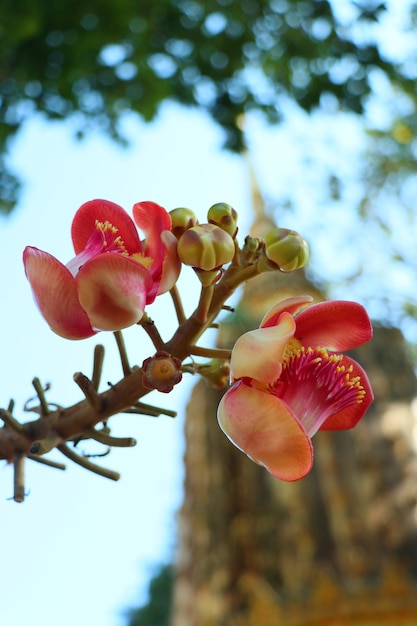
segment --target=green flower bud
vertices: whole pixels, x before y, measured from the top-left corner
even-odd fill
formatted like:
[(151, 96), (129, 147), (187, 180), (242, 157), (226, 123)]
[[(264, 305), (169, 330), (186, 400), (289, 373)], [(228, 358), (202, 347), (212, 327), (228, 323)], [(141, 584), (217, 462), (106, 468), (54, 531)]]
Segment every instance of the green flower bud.
[(237, 221), (238, 215), (235, 209), (228, 204), (224, 203), (216, 203), (208, 210), (208, 222), (216, 225), (226, 232), (232, 237), (235, 238), (237, 231)]
[(230, 262), (235, 254), (235, 245), (231, 236), (216, 225), (210, 224), (199, 224), (185, 231), (180, 238), (178, 242), (178, 255), (181, 261), (185, 264), (204, 271), (210, 271)]
[(198, 224), (198, 220), (193, 211), (187, 208), (180, 207), (170, 211), (170, 215), (172, 223), (172, 227), (171, 230), (178, 240), (184, 232), (190, 228)]
[(307, 242), (298, 232), (283, 228), (277, 228), (267, 233), (265, 240), (265, 253), (268, 260), (276, 264), (281, 271), (286, 272), (290, 272), (301, 268), (305, 266), (309, 258), (309, 247)]

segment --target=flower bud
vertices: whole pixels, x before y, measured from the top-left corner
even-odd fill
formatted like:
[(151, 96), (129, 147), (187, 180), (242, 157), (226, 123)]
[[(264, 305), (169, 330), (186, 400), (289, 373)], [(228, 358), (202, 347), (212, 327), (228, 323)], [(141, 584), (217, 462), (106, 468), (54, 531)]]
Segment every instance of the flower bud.
[(180, 360), (164, 351), (159, 351), (152, 357), (147, 358), (142, 365), (142, 371), (143, 375), (142, 380), (144, 386), (150, 389), (155, 389), (161, 392), (166, 393), (170, 392), (177, 383), (181, 381), (182, 377), (182, 365)]
[(228, 204), (224, 203), (216, 203), (208, 210), (208, 222), (216, 225), (229, 234), (231, 237), (235, 238), (237, 231), (237, 221), (238, 215), (235, 209)]
[(309, 257), (309, 247), (307, 242), (298, 232), (283, 228), (276, 228), (266, 234), (265, 241), (265, 253), (268, 260), (276, 264), (281, 271), (286, 272), (290, 272), (304, 267), (308, 261)]
[(184, 264), (206, 271), (214, 270), (231, 261), (235, 253), (235, 245), (231, 236), (216, 225), (212, 224), (199, 224), (185, 231), (178, 241), (178, 255), (180, 259)]
[(198, 224), (198, 220), (196, 216), (193, 211), (187, 208), (181, 207), (170, 211), (170, 215), (172, 224), (171, 230), (178, 240), (184, 232), (190, 228)]
[(208, 362), (200, 365), (197, 368), (198, 373), (208, 382), (210, 386), (219, 389), (221, 389), (228, 385), (230, 381), (230, 363), (221, 359), (215, 358)]

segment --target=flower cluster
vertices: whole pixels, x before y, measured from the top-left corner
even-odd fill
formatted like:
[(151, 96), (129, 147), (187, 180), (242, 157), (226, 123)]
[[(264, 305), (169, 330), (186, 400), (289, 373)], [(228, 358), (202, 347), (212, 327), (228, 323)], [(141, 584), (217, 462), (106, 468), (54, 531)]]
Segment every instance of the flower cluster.
[[(265, 316), (258, 329), (242, 334), (231, 351), (199, 347), (196, 342), (213, 323), (231, 295), (239, 285), (263, 272), (275, 271), (292, 272), (308, 263), (309, 245), (296, 231), (274, 228), (263, 238), (246, 237), (242, 248), (237, 242), (237, 213), (229, 204), (217, 203), (208, 210), (207, 223), (200, 224), (191, 209), (179, 208), (169, 212), (155, 202), (138, 202), (133, 207), (133, 219), (118, 205), (105, 200), (93, 200), (82, 205), (73, 217), (71, 233), (75, 256), (66, 266), (50, 254), (32, 246), (26, 247), (23, 256), (25, 271), (40, 311), (53, 331), (67, 339), (83, 339), (102, 331), (117, 331), (141, 322), (153, 343), (157, 353), (143, 361), (138, 391), (136, 380), (126, 400), (128, 386), (123, 386), (123, 402), (134, 411), (159, 415), (162, 410), (142, 405), (136, 401), (150, 390), (168, 393), (181, 381), (184, 372), (200, 373), (213, 387), (222, 388), (229, 380), (231, 386), (222, 398), (218, 410), (218, 421), (225, 434), (236, 446), (278, 478), (289, 481), (301, 478), (310, 471), (313, 461), (312, 436), (319, 430), (351, 429), (362, 418), (374, 397), (366, 374), (356, 361), (341, 352), (357, 347), (372, 337), (372, 326), (364, 308), (355, 302), (337, 301), (314, 304), (309, 296), (291, 297), (276, 305)], [(143, 319), (145, 307), (170, 289), (179, 323), (178, 329), (166, 344), (148, 316)], [(201, 282), (200, 298), (195, 312), (187, 319), (177, 289), (173, 289), (183, 264), (192, 267)], [(94, 410), (90, 421), (84, 424), (88, 433), (99, 418)], [(120, 350), (124, 372), (130, 372), (124, 352)], [(203, 356), (208, 362), (196, 363), (192, 356)], [(78, 421), (68, 434), (80, 433)], [(186, 357), (192, 357), (192, 364), (183, 364)]]
[(233, 348), (231, 360), (231, 377), (233, 384), (221, 400), (218, 411), (219, 424), (231, 441), (254, 461), (264, 466), (274, 476), (289, 481), (301, 478), (311, 470), (313, 459), (312, 436), (319, 430), (338, 430), (353, 428), (365, 413), (374, 398), (366, 373), (355, 360), (338, 352), (358, 347), (372, 337), (372, 327), (366, 311), (360, 304), (346, 301), (329, 301), (308, 306), (313, 299), (308, 296), (299, 296), (284, 300), (269, 311), (261, 322), (259, 329), (246, 333), (240, 337)]
[[(23, 255), (25, 271), (39, 309), (53, 331), (67, 339), (81, 339), (89, 337), (100, 331), (117, 331), (140, 322), (146, 306), (154, 301), (157, 296), (170, 290), (175, 284), (180, 274), (181, 264), (192, 266), (204, 287), (209, 287), (221, 278), (224, 267), (230, 263), (240, 263), (237, 240), (237, 212), (227, 203), (217, 203), (208, 210), (207, 223), (201, 224), (190, 209), (178, 208), (169, 212), (154, 202), (138, 202), (133, 207), (133, 221), (120, 205), (109, 201), (97, 199), (84, 203), (77, 211), (72, 222), (71, 235), (76, 256), (65, 265), (50, 254), (32, 246), (27, 246)], [(256, 267), (255, 274), (271, 270), (292, 271), (306, 264), (308, 257), (308, 246), (299, 234), (285, 229), (273, 229), (264, 240), (244, 241), (248, 251), (253, 247), (253, 251), (245, 257), (245, 263)], [(144, 240), (140, 240), (137, 227), (147, 235)]]
[[(134, 205), (133, 212), (134, 222), (119, 205), (105, 200), (92, 200), (82, 205), (74, 216), (71, 233), (76, 255), (66, 266), (48, 253), (31, 246), (26, 247), (23, 255), (25, 270), (39, 309), (53, 331), (67, 339), (80, 339), (88, 337), (101, 330), (120, 330), (141, 321), (146, 304), (152, 303), (158, 295), (167, 291), (174, 285), (180, 272), (180, 263), (177, 253), (177, 240), (171, 231), (171, 218), (164, 208), (153, 202), (141, 202)], [(141, 242), (136, 225), (147, 235), (146, 239)]]

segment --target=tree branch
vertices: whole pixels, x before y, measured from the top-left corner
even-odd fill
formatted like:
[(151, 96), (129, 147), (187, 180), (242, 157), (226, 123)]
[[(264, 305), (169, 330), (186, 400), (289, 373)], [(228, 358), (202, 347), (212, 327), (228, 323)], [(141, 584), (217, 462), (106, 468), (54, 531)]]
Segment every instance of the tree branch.
[[(65, 442), (78, 438), (89, 438), (98, 431), (91, 431), (99, 423), (120, 412), (137, 412), (141, 405), (138, 401), (151, 391), (142, 384), (142, 372), (139, 368), (131, 370), (127, 362), (123, 362), (124, 377), (109, 389), (101, 393), (97, 392), (101, 371), (104, 351), (101, 346), (96, 348), (92, 382), (81, 373), (74, 374), (74, 379), (85, 395), (85, 399), (67, 408), (57, 406), (53, 411), (45, 399), (44, 390), (36, 378), (34, 384), (40, 403), (37, 412), (41, 415), (38, 419), (21, 424), (12, 416), (11, 411), (0, 409), (0, 418), (4, 423), (4, 427), (0, 429), (0, 458), (15, 463), (15, 476), (21, 476), (21, 459), (29, 455), (35, 460), (56, 447), (65, 455), (79, 463), (79, 457), (69, 449)], [(203, 298), (190, 318), (184, 320), (168, 342), (163, 343), (155, 329), (151, 329), (157, 349), (161, 349), (182, 361), (195, 351), (197, 341), (206, 329), (210, 327), (224, 306), (225, 302), (241, 283), (257, 275), (258, 271), (255, 265), (240, 267), (232, 264), (224, 273), (221, 280), (211, 288), (204, 290)], [(99, 468), (98, 472), (110, 473), (110, 478), (115, 479), (116, 473)], [(21, 480), (16, 488), (21, 493)], [(125, 442), (130, 441), (132, 446), (133, 440), (126, 438)], [(148, 334), (152, 324), (146, 329)], [(8, 406), (13, 410), (13, 403)]]

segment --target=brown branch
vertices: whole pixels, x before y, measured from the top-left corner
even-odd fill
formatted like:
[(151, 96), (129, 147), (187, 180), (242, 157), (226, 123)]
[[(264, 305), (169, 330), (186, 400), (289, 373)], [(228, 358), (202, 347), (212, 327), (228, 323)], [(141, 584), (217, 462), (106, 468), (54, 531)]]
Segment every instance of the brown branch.
[(24, 501), (25, 495), (25, 461), (26, 459), (24, 453), (19, 453), (15, 456), (14, 463), (14, 493), (13, 498), (16, 502), (20, 503)]
[(84, 394), (87, 401), (93, 410), (99, 414), (101, 410), (102, 402), (100, 395), (96, 390), (94, 383), (88, 379), (85, 375), (80, 372), (76, 372), (73, 376), (74, 381), (80, 388)]
[(181, 298), (178, 289), (177, 285), (173, 285), (175, 286), (170, 290), (170, 294), (173, 302), (177, 317), (179, 325), (183, 324), (186, 320), (186, 316), (184, 310)]
[(136, 445), (136, 439), (129, 437), (116, 437), (112, 436), (108, 433), (101, 430), (97, 430), (93, 428), (86, 430), (85, 432), (86, 437), (93, 439), (98, 442), (104, 445), (115, 447), (132, 447)]
[(140, 320), (139, 324), (145, 331), (151, 340), (156, 350), (159, 351), (164, 350), (164, 342), (160, 335), (160, 334), (153, 320), (145, 313), (141, 320)]
[(42, 386), (38, 378), (34, 378), (32, 382), (34, 387), (40, 403), (39, 410), (41, 416), (45, 416), (50, 413), (50, 409), (45, 396), (45, 390)]
[(111, 480), (118, 481), (120, 478), (120, 474), (111, 470), (104, 468), (93, 463), (87, 458), (79, 455), (73, 451), (70, 447), (65, 444), (62, 444), (56, 447), (62, 454), (77, 464), (86, 469)]
[[(67, 449), (65, 442), (82, 436), (97, 424), (120, 412), (130, 412), (140, 399), (151, 391), (142, 384), (142, 371), (137, 369), (128, 374), (111, 388), (101, 393), (97, 393), (96, 388), (99, 376), (95, 375), (93, 383), (80, 373), (75, 374), (75, 380), (86, 395), (86, 399), (67, 408), (58, 407), (53, 412), (47, 403), (43, 403), (41, 418), (20, 425), (7, 411), (0, 410), (0, 418), (6, 423), (0, 430), (0, 458), (13, 463), (21, 455), (34, 454), (39, 457), (55, 447), (65, 454)], [(191, 346), (195, 346), (198, 340), (204, 332), (214, 321), (222, 309), (225, 302), (241, 283), (256, 275), (258, 271), (255, 265), (242, 268), (232, 265), (224, 273), (221, 280), (210, 290), (204, 292), (209, 298), (203, 300), (192, 315), (180, 325), (171, 340), (161, 346), (163, 350), (182, 361), (190, 355)], [(43, 389), (37, 384), (37, 393), (42, 405)], [(159, 344), (159, 337), (154, 337)]]
[(32, 460), (50, 467), (61, 470), (65, 470), (66, 468), (65, 464), (59, 463), (35, 454), (28, 453), (27, 456), (28, 459)]
[(114, 334), (119, 352), (120, 357), (122, 366), (122, 371), (125, 376), (131, 373), (132, 370), (128, 359), (127, 352), (122, 332), (120, 331), (116, 331), (112, 334)]
[(99, 344), (95, 346), (94, 351), (93, 369), (91, 381), (95, 390), (98, 390), (100, 384), (103, 366), (105, 350), (103, 345)]
[(206, 348), (198, 346), (192, 345), (190, 348), (190, 355), (197, 356), (205, 357), (213, 359), (214, 358), (220, 359), (229, 360), (231, 356), (231, 350), (226, 349), (212, 348)]

